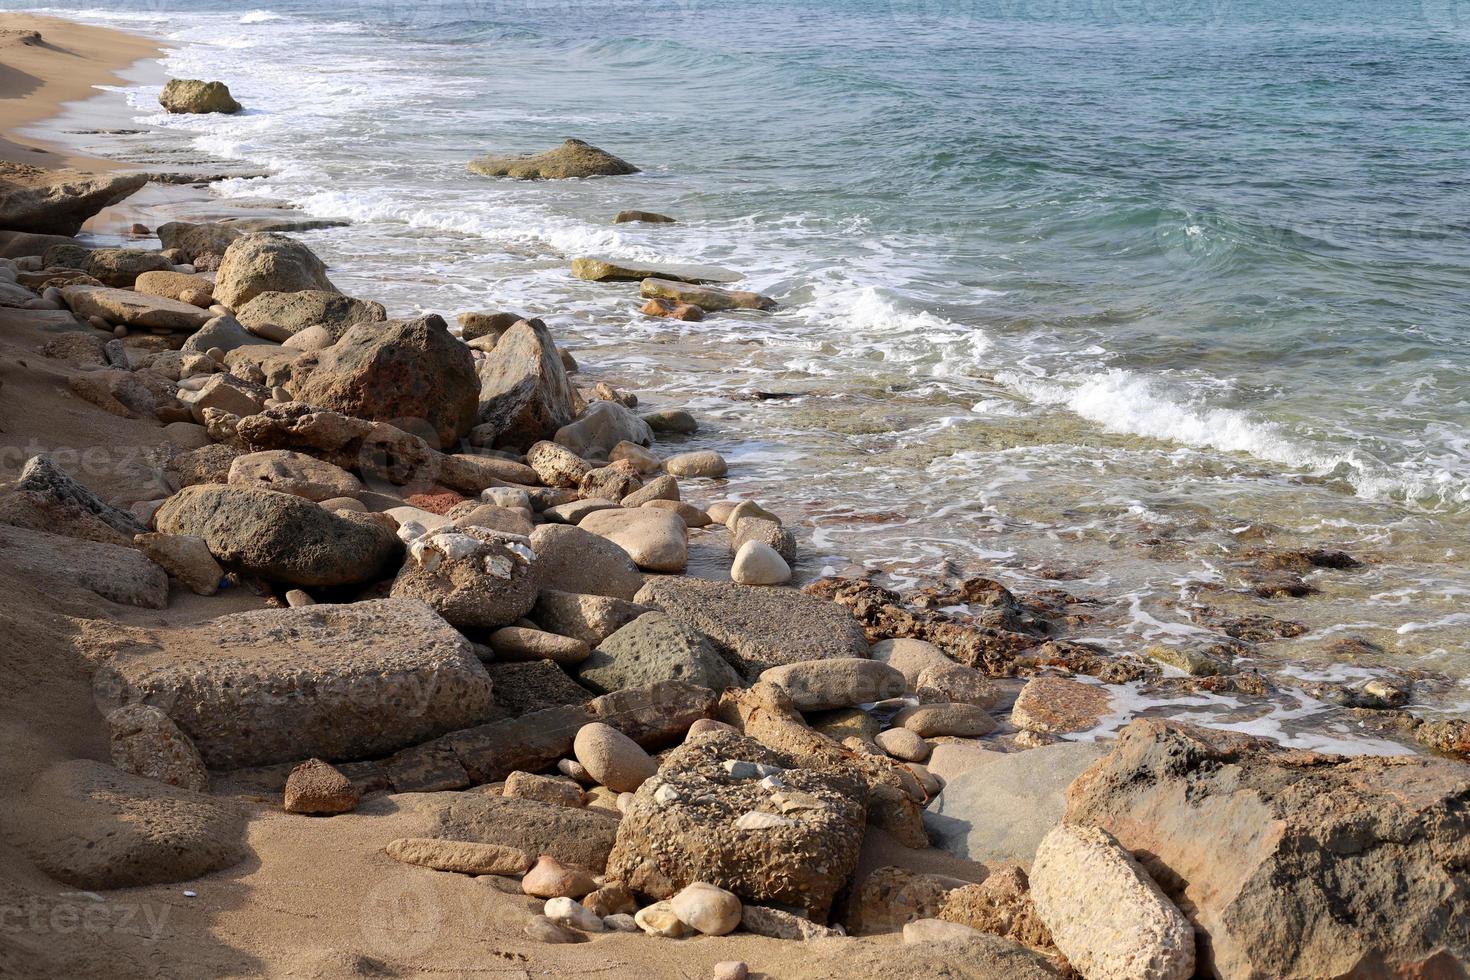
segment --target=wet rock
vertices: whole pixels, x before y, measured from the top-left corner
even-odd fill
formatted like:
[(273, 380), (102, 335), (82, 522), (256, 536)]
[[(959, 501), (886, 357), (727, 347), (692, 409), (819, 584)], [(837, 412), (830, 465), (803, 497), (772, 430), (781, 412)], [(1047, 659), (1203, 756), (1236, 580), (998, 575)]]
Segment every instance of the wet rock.
[(650, 509), (663, 510), (677, 514), (687, 527), (694, 528), (705, 527), (712, 523), (708, 515), (703, 511), (693, 505), (686, 502), (674, 500), (650, 500), (640, 506)]
[(233, 769), (308, 758), (360, 758), (379, 755), (481, 722), (493, 708), (490, 680), (464, 639), (422, 603), (388, 598), (336, 606), (328, 604), (231, 614), (194, 626), (155, 631), (117, 628), (107, 641), (111, 656), (97, 672), (93, 693), (104, 710), (142, 702), (160, 708), (192, 739), (208, 766)]
[(578, 402), (549, 331), (540, 320), (520, 321), (505, 332), (496, 346), (480, 363), (479, 428), (493, 432), (493, 436), (479, 435), (480, 444), (501, 447), (523, 448), (550, 437), (576, 417)]
[(607, 152), (578, 139), (568, 139), (559, 146), (536, 155), (504, 156), (491, 155), (475, 159), (467, 165), (472, 172), (490, 177), (508, 177), (516, 179), (560, 179), (633, 174), (639, 172), (638, 168)]
[(633, 222), (644, 223), (675, 223), (676, 219), (659, 213), (633, 209), (619, 211), (612, 221), (616, 224)]
[(638, 281), (650, 277), (657, 277), (675, 282), (696, 283), (731, 282), (736, 281), (741, 277), (733, 272), (715, 267), (683, 264), (653, 263), (643, 263), (600, 257), (589, 256), (574, 259), (571, 264), (571, 274), (577, 278), (595, 282), (619, 282)]
[(639, 291), (644, 298), (664, 300), (693, 305), (710, 312), (738, 309), (770, 311), (778, 306), (774, 299), (757, 293), (697, 285), (667, 277), (655, 277), (643, 278)]
[[(622, 498), (619, 504), (625, 508), (640, 507), (646, 503), (656, 500), (679, 501), (680, 494), (677, 482), (672, 476), (662, 475), (645, 482), (642, 488), (636, 490)], [(640, 464), (636, 464), (644, 473), (649, 472)]]
[[(266, 290), (258, 293), (236, 311), (236, 317), (247, 329), (262, 335), (270, 328), (283, 331), (294, 338), (314, 327), (322, 327), (328, 338), (324, 346), (337, 341), (353, 326), (361, 323), (386, 322), (386, 310), (380, 303), (352, 298), (334, 290), (309, 288), (289, 291)], [(314, 348), (301, 346), (304, 351)]]
[(731, 567), (731, 577), (733, 581), (743, 585), (758, 586), (782, 585), (790, 581), (793, 573), (786, 560), (774, 548), (760, 541), (750, 540), (739, 547)]
[(203, 537), (215, 558), (228, 567), (237, 568), (269, 580), (307, 587), (324, 587), (369, 582), (384, 574), (401, 553), (400, 541), (376, 518), (344, 511), (330, 513), (303, 498), (270, 490), (203, 484), (183, 489), (160, 508), (155, 518), (158, 529), (165, 533)]
[[(650, 581), (634, 597), (637, 602), (657, 607), (709, 637), (724, 658), (749, 678), (768, 668), (797, 661), (866, 656), (867, 645), (860, 627), (840, 606), (781, 587), (750, 587), (731, 582), (715, 582), (681, 578), (663, 578)], [(796, 634), (803, 638), (799, 650), (793, 649), (789, 639)]]
[(594, 499), (601, 499), (611, 502), (619, 502), (642, 488), (642, 481), (633, 467), (625, 463), (616, 463), (587, 471), (579, 483), (578, 492), (583, 498)]
[[(608, 865), (608, 875), (653, 898), (670, 897), (692, 882), (703, 881), (730, 891), (745, 902), (785, 904), (803, 908), (815, 919), (825, 918), (834, 896), (852, 874), (862, 838), (867, 792), (863, 779), (852, 768), (836, 766), (818, 770), (795, 767), (792, 761), (743, 736), (715, 732), (670, 751), (655, 779), (644, 781), (625, 812)], [(742, 818), (753, 812), (779, 817), (770, 792), (759, 781), (734, 778), (721, 763), (729, 758), (779, 766), (784, 790), (809, 796), (816, 804), (774, 826), (743, 829)]]
[(366, 489), (357, 478), (340, 467), (304, 454), (285, 450), (270, 450), (237, 456), (230, 464), (228, 481), (231, 485), (269, 489), (298, 496), (316, 502), (341, 497), (356, 497)]
[(578, 457), (605, 456), (621, 443), (625, 442), (644, 447), (653, 444), (653, 432), (640, 417), (624, 406), (614, 401), (598, 400), (588, 404), (574, 420), (556, 429), (553, 442), (564, 447)]
[(701, 307), (688, 303), (656, 298), (651, 298), (640, 308), (640, 312), (646, 316), (672, 319), (689, 322), (699, 322), (705, 318), (705, 312)]
[(770, 668), (760, 674), (759, 680), (779, 687), (798, 709), (804, 711), (821, 711), (877, 702), (900, 696), (904, 693), (904, 682), (901, 674), (883, 662), (854, 657), (806, 661)]
[(591, 513), (582, 519), (579, 528), (609, 540), (628, 554), (640, 569), (659, 572), (683, 572), (688, 561), (687, 529), (682, 519), (673, 513), (641, 509), (634, 510), (608, 510)]
[(1107, 830), (1134, 855), (1201, 932), (1201, 967), (1218, 975), (1339, 976), (1364, 968), (1430, 975), (1443, 964), (1470, 957), (1470, 923), (1445, 913), (1445, 896), (1466, 894), (1464, 860), (1470, 780), (1462, 763), (1413, 757), (1337, 757), (1283, 749), (1266, 739), (1142, 718), (1125, 727), (1110, 755), (1082, 775), (1068, 793), (1067, 822)]
[(644, 781), (656, 772), (657, 767), (649, 755), (638, 744), (618, 730), (600, 722), (587, 725), (578, 731), (573, 744), (576, 759), (598, 783), (616, 792), (636, 792)]
[(169, 81), (164, 87), (159, 97), (159, 102), (167, 112), (177, 114), (210, 114), (214, 113), (231, 114), (240, 112), (242, 107), (231, 95), (224, 82), (176, 78)]
[(201, 792), (207, 791), (209, 783), (208, 772), (195, 746), (161, 710), (148, 705), (134, 704), (121, 707), (109, 713), (106, 719), (110, 730), (111, 757), (115, 766), (123, 771), (170, 785)]
[(156, 231), (164, 249), (168, 251), (177, 250), (183, 252), (186, 261), (193, 262), (196, 257), (209, 255), (222, 256), (232, 242), (241, 235), (239, 230), (220, 223), (167, 222), (159, 225)]
[(607, 596), (579, 594), (543, 588), (531, 613), (531, 618), (550, 631), (580, 640), (591, 646), (596, 646), (628, 624), (649, 610), (645, 607), (625, 600)]
[(738, 556), (739, 552), (747, 543), (757, 542), (766, 546), (775, 551), (787, 566), (794, 566), (797, 559), (796, 543), (794, 535), (790, 530), (781, 526), (778, 522), (761, 518), (743, 517), (731, 523), (731, 548)]
[(653, 432), (661, 434), (692, 434), (698, 430), (698, 423), (690, 413), (681, 409), (666, 409), (645, 413), (640, 416)]
[(334, 293), (339, 292), (327, 277), (325, 264), (304, 244), (295, 239), (277, 233), (254, 233), (242, 235), (231, 242), (224, 253), (217, 274), (214, 295), (216, 301), (238, 311), (256, 297), (267, 292), (292, 292), (314, 290)]
[(462, 627), (496, 628), (513, 623), (528, 613), (535, 602), (538, 591), (536, 557), (523, 538), (479, 527), (443, 527), (418, 538), (409, 548), (410, 554), (393, 582), (391, 594), (396, 598), (422, 599), (453, 626)]
[(950, 777), (939, 796), (929, 805), (923, 821), (937, 848), (959, 857), (988, 864), (1001, 863), (1029, 864), (1042, 837), (1059, 822), (1066, 807), (1066, 789), (1075, 777), (1104, 754), (1106, 748), (1092, 743), (1065, 742), (1010, 754)]
[(578, 527), (562, 525), (541, 525), (536, 528), (529, 541), (537, 556), (538, 580), (542, 587), (564, 592), (604, 595), (631, 601), (643, 586), (643, 577), (626, 551), (609, 540)]
[(1020, 692), (1012, 709), (1011, 720), (1018, 728), (1038, 733), (1064, 734), (1088, 730), (1096, 726), (1101, 719), (1112, 710), (1112, 698), (1102, 687), (1051, 675), (1033, 677)]
[(684, 680), (717, 692), (741, 683), (739, 676), (719, 655), (703, 634), (658, 612), (646, 612), (607, 637), (577, 671), (579, 679), (594, 690), (604, 692), (647, 685), (666, 680)]
[(1195, 973), (1195, 937), (1192, 927), (1138, 863), (1111, 835), (1097, 828), (1063, 825), (1051, 830), (1038, 847), (1030, 876), (1032, 901), (1061, 953), (1084, 976), (1101, 980), (1133, 980), (1137, 978), (1185, 980)]
[[(0, 162), (0, 227), (16, 232), (44, 235), (69, 236), (77, 233), (85, 221), (106, 207), (118, 203), (148, 183), (145, 174), (93, 174), (72, 170), (48, 170), (17, 163)], [(24, 247), (24, 243), (16, 242), (3, 252), (7, 256), (41, 253)], [(48, 243), (42, 240), (31, 245), (43, 251)]]
[(318, 815), (336, 815), (354, 810), (359, 802), (359, 791), (353, 783), (335, 767), (320, 759), (311, 759), (295, 767), (287, 778), (283, 795), (283, 807), (287, 813)]
[(892, 866), (885, 866), (876, 869), (865, 878), (849, 900), (847, 923), (849, 934), (862, 935), (900, 931), (907, 923), (936, 917), (944, 905), (947, 895), (959, 882)]
[(429, 838), (400, 838), (390, 841), (384, 848), (384, 853), (395, 860), (435, 870), (474, 875), (493, 875), (518, 876), (528, 872), (533, 861), (525, 851), (506, 845), (468, 841), (454, 841)]
[(709, 450), (702, 450), (675, 455), (664, 461), (665, 472), (677, 477), (702, 478), (718, 478), (726, 475), (728, 468), (726, 462), (719, 453)]
[(72, 760), (44, 769), (14, 806), (15, 825), (11, 838), (48, 876), (78, 889), (108, 889), (185, 881), (235, 865), (250, 853), (245, 843), (245, 814), (233, 803), (128, 773), (91, 760)]

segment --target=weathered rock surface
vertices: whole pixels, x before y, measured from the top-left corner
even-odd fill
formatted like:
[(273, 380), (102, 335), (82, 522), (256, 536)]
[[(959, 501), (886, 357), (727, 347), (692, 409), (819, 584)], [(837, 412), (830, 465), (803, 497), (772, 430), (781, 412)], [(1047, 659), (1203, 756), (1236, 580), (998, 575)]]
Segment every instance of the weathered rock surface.
[(502, 792), (502, 796), (530, 799), (561, 806), (580, 807), (585, 804), (584, 793), (574, 782), (565, 778), (540, 775), (517, 770), (507, 776)]
[(771, 667), (808, 660), (866, 656), (868, 647), (861, 628), (845, 610), (834, 604), (782, 587), (759, 587), (682, 578), (663, 578), (650, 581), (634, 597), (637, 602), (657, 607), (709, 637), (723, 657), (749, 679)]
[(904, 693), (904, 680), (899, 672), (885, 663), (864, 658), (847, 657), (813, 660), (783, 665), (767, 669), (760, 674), (759, 681), (770, 683), (781, 689), (798, 709), (804, 711), (823, 711), (881, 701), (900, 696)]
[(339, 467), (305, 454), (284, 450), (269, 450), (237, 456), (231, 463), (228, 478), (231, 485), (269, 489), (298, 496), (315, 502), (342, 497), (357, 497), (365, 488), (356, 477)]
[(1189, 923), (1127, 851), (1105, 830), (1063, 824), (1050, 831), (1038, 847), (1030, 875), (1032, 901), (1057, 947), (1075, 968), (1090, 980), (1187, 980), (1195, 971), (1195, 935)]
[(551, 441), (542, 440), (532, 444), (526, 453), (527, 461), (542, 482), (550, 487), (577, 488), (583, 477), (593, 466), (565, 447)]
[(227, 225), (213, 222), (196, 223), (178, 221), (162, 223), (157, 227), (156, 232), (165, 250), (181, 250), (188, 261), (193, 262), (197, 257), (209, 255), (222, 256), (232, 242), (241, 235), (240, 231)]
[(904, 708), (894, 716), (893, 723), (913, 731), (925, 738), (944, 736), (964, 737), (968, 738), (984, 736), (994, 731), (997, 726), (995, 719), (982, 707), (966, 703), (929, 703)]
[(609, 540), (577, 527), (566, 525), (546, 524), (537, 527), (531, 535), (530, 543), (537, 556), (538, 581), (542, 587), (567, 592), (609, 596), (631, 601), (643, 586), (643, 577), (627, 552)]
[(703, 634), (661, 612), (647, 612), (608, 636), (579, 667), (577, 674), (583, 684), (601, 692), (641, 686), (667, 680), (682, 680), (719, 692), (742, 683), (741, 678), (721, 657)]
[(82, 270), (105, 286), (123, 289), (132, 289), (140, 275), (150, 272), (171, 272), (174, 264), (160, 253), (144, 250), (120, 248), (98, 248), (89, 252), (83, 264)]
[(126, 545), (146, 529), (133, 515), (110, 505), (63, 470), (49, 454), (38, 454), (27, 460), (15, 482), (0, 503), (0, 522), (103, 543)]
[(1220, 976), (1316, 977), (1354, 975), (1447, 976), (1470, 958), (1470, 920), (1450, 910), (1463, 907), (1470, 893), (1470, 769), (1458, 762), (1418, 757), (1339, 757), (1282, 749), (1266, 739), (1142, 718), (1123, 729), (1112, 752), (1080, 776), (1068, 793), (1067, 822), (1105, 829), (1129, 849), (1199, 930), (1201, 966)]
[(0, 554), (9, 568), (53, 589), (62, 590), (81, 588), (113, 602), (153, 609), (165, 609), (168, 601), (168, 578), (163, 569), (133, 548), (68, 537), (0, 523)]
[(613, 597), (564, 592), (548, 588), (542, 588), (530, 617), (547, 630), (581, 640), (591, 646), (597, 646), (624, 626), (648, 611), (647, 607)]
[(295, 291), (262, 291), (236, 310), (236, 318), (254, 333), (273, 326), (293, 335), (316, 326), (322, 326), (334, 342), (342, 337), (350, 327), (363, 323), (386, 322), (386, 310), (380, 303), (356, 299), (331, 290), (304, 289)]
[(431, 793), (392, 797), (396, 801), (425, 815), (424, 835), (444, 840), (465, 841), (502, 845), (533, 856), (549, 855), (563, 864), (589, 869), (603, 869), (612, 848), (619, 823), (618, 815), (598, 808), (573, 808), (515, 797), (503, 797), (472, 793)]
[(392, 585), (392, 596), (423, 600), (455, 627), (495, 628), (513, 623), (528, 613), (536, 601), (538, 586), (535, 556), (523, 538), (481, 527), (448, 527), (429, 532), (411, 544), (408, 556)]
[(45, 873), (65, 884), (84, 889), (109, 889), (189, 880), (234, 865), (250, 854), (245, 842), (246, 815), (233, 803), (128, 773), (91, 760), (73, 760), (49, 767), (37, 778), (17, 804), (17, 843)]
[(340, 605), (325, 604), (233, 614), (190, 627), (158, 631), (120, 630), (109, 641), (115, 652), (94, 677), (95, 697), (105, 711), (133, 703), (147, 703), (165, 712), (193, 742), (209, 766), (222, 769), (314, 758), (345, 760), (379, 756), (438, 735), (480, 723), (494, 710), (490, 679), (464, 639), (421, 602), (387, 599)]
[(638, 281), (650, 278), (687, 283), (737, 282), (741, 276), (733, 272), (715, 267), (696, 265), (660, 263), (641, 263), (597, 257), (582, 257), (572, 260), (571, 273), (578, 278), (595, 282), (618, 281)]
[(473, 841), (455, 841), (430, 838), (399, 838), (388, 842), (383, 852), (397, 861), (442, 871), (474, 875), (486, 874), (512, 876), (523, 875), (532, 865), (532, 857), (518, 847)]
[(111, 755), (114, 765), (123, 771), (171, 785), (201, 792), (208, 790), (209, 779), (206, 767), (196, 748), (167, 715), (158, 709), (144, 704), (129, 704), (110, 712), (106, 719), (109, 727)]
[(167, 112), (178, 114), (208, 114), (213, 113), (232, 114), (240, 112), (242, 107), (231, 95), (226, 84), (220, 81), (205, 81), (197, 79), (179, 79), (175, 78), (164, 85), (158, 100)]
[(492, 441), (477, 443), (523, 449), (551, 436), (576, 417), (578, 405), (576, 396), (549, 331), (540, 320), (520, 321), (506, 331), (494, 349), (480, 363), (479, 422), (495, 432)]
[(600, 176), (626, 175), (639, 172), (638, 168), (607, 152), (578, 139), (568, 139), (556, 148), (533, 155), (488, 155), (471, 161), (467, 166), (472, 172), (491, 177), (509, 177), (517, 179), (558, 179)]
[(372, 581), (386, 572), (401, 553), (401, 545), (395, 535), (377, 518), (345, 511), (332, 513), (299, 496), (251, 487), (202, 484), (183, 489), (160, 508), (154, 521), (161, 532), (202, 537), (217, 560), (226, 566), (242, 569), (270, 580), (308, 587), (338, 586)]
[(554, 431), (554, 442), (579, 457), (606, 457), (620, 442), (627, 442), (640, 446), (652, 445), (654, 437), (651, 429), (641, 418), (623, 405), (607, 400), (592, 401), (574, 420)]
[(1066, 806), (1066, 789), (1075, 777), (1104, 754), (1106, 747), (1088, 743), (1063, 742), (1008, 755), (950, 778), (925, 814), (924, 823), (936, 847), (956, 856), (984, 863), (1030, 863), (1041, 838), (1060, 821)]
[[(867, 787), (855, 769), (838, 765), (819, 770), (795, 768), (790, 760), (745, 737), (716, 731), (669, 752), (656, 777), (644, 783), (627, 806), (608, 865), (608, 875), (653, 898), (669, 898), (692, 882), (703, 881), (728, 890), (746, 902), (783, 904), (802, 908), (817, 922), (824, 920), (836, 893), (854, 871), (863, 834)], [(738, 778), (722, 763), (732, 759), (780, 767), (783, 789), (774, 793), (761, 785), (759, 778)]]
[(737, 309), (745, 309), (766, 311), (775, 309), (778, 305), (774, 299), (757, 293), (696, 284), (664, 277), (649, 277), (642, 280), (639, 293), (645, 298), (666, 300), (696, 306), (709, 312)]
[(289, 813), (319, 815), (333, 815), (353, 811), (359, 802), (359, 790), (341, 771), (320, 759), (310, 759), (293, 768), (287, 779), (283, 793), (283, 809)]
[(938, 915), (940, 919), (965, 925), (987, 933), (1005, 937), (1035, 949), (1050, 950), (1055, 948), (1050, 933), (1031, 900), (1028, 875), (1018, 866), (1011, 865), (994, 870), (982, 883), (963, 886), (948, 893)]
[(291, 386), (296, 400), (363, 419), (393, 423), (412, 431), (424, 425), (437, 436), (439, 447), (451, 447), (476, 424), (479, 386), (470, 349), (449, 334), (443, 318), (430, 315), (411, 320), (361, 323), (348, 329), (337, 343), (314, 354), (315, 366), (298, 365), (297, 372), (306, 374)]
[(71, 285), (62, 288), (63, 302), (76, 314), (84, 318), (99, 317), (109, 323), (133, 327), (186, 332), (196, 331), (213, 316), (207, 311), (180, 301), (142, 294), (123, 289), (86, 285)]
[(104, 208), (117, 203), (141, 188), (148, 181), (145, 174), (93, 174), (70, 170), (48, 170), (16, 163), (0, 162), (0, 228), (21, 232), (67, 236), (76, 234), (84, 222)]
[(260, 294), (268, 292), (292, 292), (304, 290), (338, 291), (327, 277), (325, 264), (304, 244), (284, 235), (272, 233), (254, 233), (242, 235), (230, 243), (224, 254), (217, 274), (214, 296), (218, 302), (237, 310)]
[(1011, 718), (1016, 727), (1029, 731), (1050, 734), (1064, 734), (1084, 731), (1095, 727), (1101, 718), (1111, 710), (1112, 700), (1105, 688), (1057, 676), (1043, 675), (1032, 678), (1020, 692), (1012, 709)]

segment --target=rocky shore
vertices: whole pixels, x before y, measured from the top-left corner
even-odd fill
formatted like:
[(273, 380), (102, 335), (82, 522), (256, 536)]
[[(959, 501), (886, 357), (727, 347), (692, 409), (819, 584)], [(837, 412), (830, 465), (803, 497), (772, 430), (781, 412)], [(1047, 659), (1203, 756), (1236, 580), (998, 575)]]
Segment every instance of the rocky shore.
[[(398, 319), (371, 297), (342, 295), (323, 260), (292, 234), (212, 220), (135, 229), (138, 247), (99, 247), (75, 236), (85, 219), (137, 191), (142, 179), (0, 165), (0, 418), (17, 473), (0, 491), (3, 607), (18, 684), (5, 709), (34, 757), (12, 761), (4, 844), (25, 867), (3, 883), (8, 965), (28, 976), (146, 973), (153, 940), (112, 929), (93, 946), (12, 924), (52, 919), (73, 895), (184, 906), (172, 928), (191, 943), (163, 975), (408, 976), (427, 972), (742, 977), (1459, 977), (1470, 960), (1470, 730), (1401, 713), (1402, 693), (1380, 683), (1341, 691), (1367, 719), (1447, 755), (1351, 758), (1293, 750), (1237, 733), (1140, 717), (1110, 740), (1070, 741), (1123, 709), (1114, 686), (1144, 680), (1190, 694), (1248, 691), (1266, 681), (1233, 665), (1230, 644), (1157, 653), (1108, 651), (1086, 641), (1087, 600), (1060, 589), (1018, 596), (994, 579), (972, 578), (900, 594), (868, 579), (823, 577), (796, 588), (803, 542), (761, 501), (721, 493), (730, 465), (719, 451), (681, 449), (701, 421), (679, 404), (646, 405), (561, 347), (548, 325), (507, 310)], [(777, 299), (733, 288), (730, 270), (628, 264), (576, 256), (569, 273), (623, 291), (649, 315), (693, 320), (776, 306)], [(636, 172), (613, 154), (574, 140), (539, 156), (474, 161), (487, 179), (560, 179)], [(1356, 560), (1322, 551), (1260, 555), (1243, 588), (1287, 594)], [(305, 928), (282, 921), (315, 905), (350, 905)], [(1225, 637), (1284, 627), (1220, 615)], [(201, 85), (200, 96), (231, 112), (229, 92)], [(446, 907), (477, 912), (446, 926)]]

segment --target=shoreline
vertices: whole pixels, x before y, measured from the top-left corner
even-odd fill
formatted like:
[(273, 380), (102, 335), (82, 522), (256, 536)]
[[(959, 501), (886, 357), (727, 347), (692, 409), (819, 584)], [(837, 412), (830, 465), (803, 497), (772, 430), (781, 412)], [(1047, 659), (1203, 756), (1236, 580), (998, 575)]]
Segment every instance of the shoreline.
[[(0, 80), (0, 160), (45, 167), (108, 171), (127, 168), (126, 163), (84, 155), (59, 142), (39, 140), (19, 134), (22, 130), (61, 116), (69, 104), (85, 101), (97, 94), (97, 86), (124, 82), (121, 72), (140, 61), (157, 59), (164, 50), (158, 41), (117, 28), (98, 28), (51, 16), (3, 12), (0, 16), (0, 42), (5, 58)], [(26, 43), (13, 32), (40, 32), (40, 44)]]

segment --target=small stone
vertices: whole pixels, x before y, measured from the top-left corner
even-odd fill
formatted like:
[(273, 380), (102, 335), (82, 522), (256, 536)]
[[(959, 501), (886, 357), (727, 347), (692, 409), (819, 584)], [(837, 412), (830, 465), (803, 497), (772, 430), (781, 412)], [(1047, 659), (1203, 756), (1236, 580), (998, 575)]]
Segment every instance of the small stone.
[(605, 928), (602, 918), (570, 897), (558, 897), (547, 900), (544, 907), (544, 915), (559, 925), (580, 930), (584, 932), (604, 932)]
[(311, 759), (295, 767), (289, 775), (284, 789), (283, 806), (287, 813), (321, 815), (332, 815), (350, 812), (358, 805), (359, 791), (338, 769), (319, 759)]
[(580, 763), (573, 759), (563, 759), (557, 761), (557, 770), (566, 776), (585, 786), (591, 786), (596, 784), (596, 780), (592, 777)]
[(525, 894), (543, 898), (567, 897), (579, 899), (599, 887), (592, 873), (584, 869), (563, 865), (550, 855), (542, 855), (522, 880), (522, 889)]
[(582, 807), (585, 802), (583, 793), (578, 787), (568, 780), (520, 771), (516, 771), (507, 775), (502, 796), (532, 799), (551, 804), (572, 807)]
[(603, 886), (583, 898), (582, 905), (595, 914), (602, 917), (625, 913), (631, 915), (637, 911), (637, 902), (631, 891), (624, 884), (612, 883)]
[(749, 973), (748, 965), (744, 961), (733, 960), (717, 962), (712, 969), (711, 974), (712, 980), (747, 980)]
[(585, 936), (555, 922), (543, 915), (538, 915), (531, 918), (524, 929), (525, 934), (532, 939), (547, 944), (565, 944), (585, 941)]
[(385, 854), (397, 861), (442, 871), (474, 875), (492, 875), (515, 876), (522, 875), (531, 864), (530, 856), (518, 848), (499, 844), (469, 841), (442, 840), (430, 838), (400, 838), (392, 841), (384, 848)]
[(634, 915), (626, 913), (618, 913), (604, 917), (603, 923), (609, 931), (628, 933), (635, 933), (641, 931)]
[(664, 470), (675, 477), (706, 478), (719, 478), (725, 476), (728, 471), (727, 463), (719, 453), (711, 450), (702, 450), (675, 455), (664, 461)]
[(792, 570), (783, 557), (773, 548), (759, 541), (750, 540), (744, 543), (736, 554), (731, 569), (731, 579), (740, 584), (758, 586), (780, 585), (789, 582), (792, 577)]
[(983, 937), (985, 934), (971, 927), (934, 918), (914, 920), (904, 925), (902, 932), (904, 943), (947, 942), (964, 942)]
[(577, 760), (600, 784), (620, 793), (636, 791), (643, 782), (657, 773), (657, 764), (635, 741), (605, 723), (596, 722), (584, 726), (579, 730), (574, 740), (573, 750)]
[(909, 762), (922, 762), (930, 756), (931, 746), (922, 736), (907, 728), (894, 728), (880, 733), (875, 740), (878, 746), (892, 757)]
[(699, 322), (705, 318), (705, 311), (699, 306), (674, 300), (664, 299), (655, 297), (648, 299), (640, 311), (643, 315), (653, 317), (666, 318), (690, 322)]
[(634, 917), (636, 923), (647, 935), (665, 938), (684, 938), (695, 931), (675, 914), (669, 901), (662, 901), (638, 911)]

